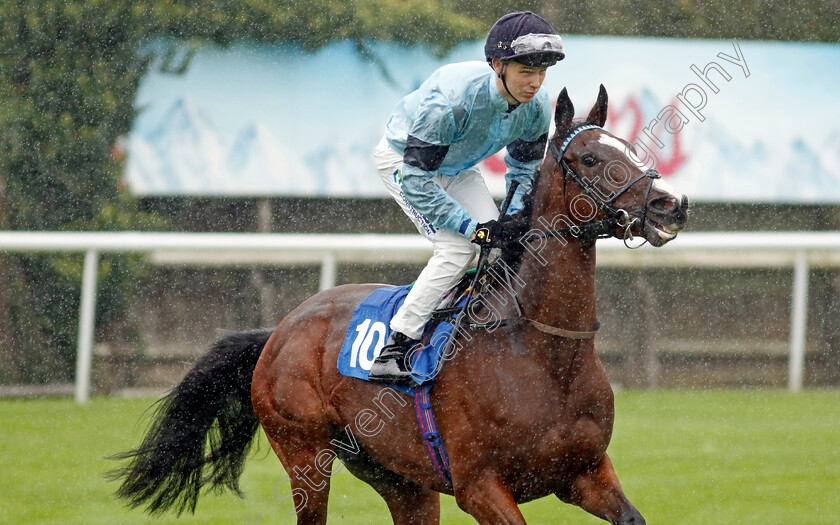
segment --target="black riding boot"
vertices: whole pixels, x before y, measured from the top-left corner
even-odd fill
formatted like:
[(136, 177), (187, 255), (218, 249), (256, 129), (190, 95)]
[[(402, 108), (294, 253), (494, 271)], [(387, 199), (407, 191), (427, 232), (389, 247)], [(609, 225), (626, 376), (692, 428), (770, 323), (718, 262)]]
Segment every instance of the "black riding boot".
[(406, 361), (406, 354), (418, 341), (409, 338), (400, 332), (393, 331), (390, 336), (386, 344), (372, 365), (369, 375), (369, 379), (373, 381), (379, 381), (389, 383), (407, 383), (412, 382), (411, 377), (411, 372)]

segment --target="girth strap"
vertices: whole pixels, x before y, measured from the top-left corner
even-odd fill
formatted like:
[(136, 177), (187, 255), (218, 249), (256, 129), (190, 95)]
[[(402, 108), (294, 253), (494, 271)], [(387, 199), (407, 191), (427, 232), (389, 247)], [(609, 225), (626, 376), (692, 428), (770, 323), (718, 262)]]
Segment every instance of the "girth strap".
[(430, 395), (431, 383), (424, 386), (416, 386), (415, 391), (415, 408), (422, 436), (434, 468), (446, 486), (451, 489), (452, 483), (449, 460), (443, 441), (436, 424), (431, 405)]

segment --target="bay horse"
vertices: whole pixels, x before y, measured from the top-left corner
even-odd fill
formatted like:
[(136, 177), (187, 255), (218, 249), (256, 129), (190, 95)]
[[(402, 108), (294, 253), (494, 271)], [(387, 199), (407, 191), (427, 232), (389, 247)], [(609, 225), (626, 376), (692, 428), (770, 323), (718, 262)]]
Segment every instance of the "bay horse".
[[(431, 401), (451, 465), (451, 485), (435, 471), (420, 434), (411, 398), (386, 386), (338, 375), (336, 360), (354, 308), (379, 285), (343, 285), (312, 296), (284, 318), (275, 329), (231, 333), (221, 338), (161, 403), (150, 430), (138, 449), (117, 456), (132, 461), (112, 476), (123, 479), (117, 494), (155, 514), (169, 509), (194, 511), (202, 485), (239, 491), (237, 481), (257, 429), (261, 426), (289, 476), (285, 500), (293, 500), (298, 524), (326, 524), (330, 477), (345, 467), (376, 490), (386, 502), (395, 524), (439, 524), (439, 493), (453, 494), (459, 507), (483, 524), (525, 524), (517, 504), (552, 495), (616, 525), (644, 524), (644, 518), (626, 498), (607, 453), (614, 422), (614, 396), (592, 338), (597, 327), (595, 296), (595, 239), (609, 235), (625, 239), (636, 234), (657, 247), (673, 239), (686, 223), (688, 201), (627, 152), (629, 144), (602, 129), (607, 117), (607, 94), (603, 86), (585, 122), (573, 122), (574, 108), (565, 89), (559, 94), (554, 115), (556, 128), (530, 198), (531, 231), (520, 239), (522, 257), (512, 270), (519, 322), (466, 335), (435, 379)], [(496, 293), (496, 307), (511, 309)]]

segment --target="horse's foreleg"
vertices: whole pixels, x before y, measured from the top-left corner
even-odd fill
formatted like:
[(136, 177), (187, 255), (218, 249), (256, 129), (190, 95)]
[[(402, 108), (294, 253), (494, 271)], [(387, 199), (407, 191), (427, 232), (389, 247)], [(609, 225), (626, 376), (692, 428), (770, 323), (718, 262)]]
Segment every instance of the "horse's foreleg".
[[(394, 472), (387, 469), (372, 459), (364, 449), (354, 451), (338, 449), (339, 459), (350, 472), (361, 480), (369, 484), (385, 501), (388, 507), (395, 525), (439, 525), (440, 508), (439, 493), (428, 489)], [(349, 436), (341, 440), (348, 441)]]
[(602, 460), (594, 469), (583, 474), (574, 481), (571, 491), (567, 497), (559, 496), (562, 500), (576, 505), (590, 513), (616, 525), (644, 525), (645, 521), (639, 512), (629, 501), (624, 494), (610, 460), (605, 453)]
[(472, 516), (482, 525), (526, 525), (526, 522), (517, 505), (511, 492), (493, 472), (484, 472), (465, 484), (454, 480), (455, 484), (454, 490), (456, 501), (460, 508)]

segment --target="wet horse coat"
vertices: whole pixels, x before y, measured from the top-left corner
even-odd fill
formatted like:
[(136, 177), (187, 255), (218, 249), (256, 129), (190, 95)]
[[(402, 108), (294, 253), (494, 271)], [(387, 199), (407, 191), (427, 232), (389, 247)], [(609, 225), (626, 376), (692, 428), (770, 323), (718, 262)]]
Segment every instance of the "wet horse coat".
[[(610, 522), (626, 525), (645, 521), (625, 496), (606, 452), (613, 428), (613, 393), (591, 339), (576, 339), (547, 333), (545, 326), (576, 332), (592, 331), (597, 325), (595, 302), (595, 239), (558, 235), (541, 239), (537, 253), (534, 240), (523, 240), (524, 254), (516, 274), (515, 294), (523, 315), (537, 323), (522, 322), (461, 336), (456, 355), (445, 364), (432, 389), (432, 406), (450, 458), (453, 488), (448, 489), (433, 468), (419, 432), (411, 399), (385, 386), (340, 376), (335, 362), (354, 308), (378, 285), (345, 285), (312, 296), (291, 313), (272, 332), (253, 333), (248, 340), (251, 357), (265, 341), (249, 386), (254, 412), (289, 476), (299, 524), (326, 524), (330, 477), (343, 466), (371, 485), (385, 500), (396, 524), (435, 524), (439, 522), (439, 492), (453, 493), (459, 506), (481, 523), (525, 524), (517, 504), (552, 494)], [(687, 200), (628, 160), (620, 140), (600, 128), (606, 120), (607, 98), (603, 88), (585, 123), (599, 127), (581, 130), (572, 121), (574, 109), (565, 90), (558, 97), (554, 152), (573, 131), (578, 132), (563, 150), (546, 157), (534, 190), (531, 223), (533, 228), (555, 227), (576, 216), (571, 207), (587, 196), (596, 205), (588, 218), (607, 220), (610, 210), (622, 210), (624, 219), (608, 233), (621, 237), (631, 232), (658, 246), (667, 242), (685, 225)], [(136, 457), (137, 470), (126, 469), (122, 495), (141, 505), (162, 486), (163, 472), (152, 479), (139, 473), (145, 460), (155, 456), (153, 439), (125, 457)], [(511, 312), (504, 293), (488, 294), (489, 308)], [(619, 161), (628, 175), (623, 181), (607, 175), (606, 166)], [(175, 392), (167, 403), (173, 408), (182, 403)], [(232, 475), (217, 481), (235, 487)], [(182, 504), (182, 508), (194, 507), (196, 495)], [(144, 482), (146, 495), (138, 497)]]
[[(606, 453), (613, 425), (613, 395), (592, 340), (577, 340), (550, 335), (526, 323), (471, 334), (438, 376), (432, 394), (433, 408), (451, 459), (454, 494), (459, 506), (482, 523), (525, 523), (515, 504), (552, 494), (615, 523), (642, 523), (641, 517), (624, 496)], [(312, 474), (292, 484), (307, 491), (308, 501), (298, 514), (299, 523), (320, 523), (326, 514), (328, 476), (313, 467), (330, 456), (324, 450), (335, 450), (350, 471), (375, 487), (385, 498), (397, 523), (437, 523), (437, 497), (434, 491), (449, 492), (434, 471), (419, 434), (410, 400), (383, 390), (383, 386), (339, 377), (334, 363), (352, 310), (374, 287), (353, 285), (334, 289), (307, 300), (277, 327), (258, 363), (252, 386), (254, 406), (272, 445), (288, 471)], [(524, 314), (544, 324), (576, 331), (590, 331), (597, 323), (595, 307), (595, 247), (591, 239), (551, 239), (541, 258), (525, 254), (517, 277), (527, 285), (516, 292)], [(615, 204), (639, 217), (641, 208), (651, 217), (639, 232), (658, 244), (685, 223), (684, 197), (639, 183), (623, 193)], [(570, 217), (569, 203), (580, 194), (553, 159), (545, 162), (534, 197), (532, 225), (542, 216), (551, 225), (559, 213)], [(586, 155), (600, 158), (601, 165), (624, 156), (618, 140), (599, 128), (582, 131), (568, 148), (563, 160), (583, 176), (598, 169)], [(573, 110), (564, 92), (558, 100), (556, 141), (570, 129)], [(587, 122), (601, 126), (606, 118), (606, 95), (604, 91)], [(335, 443), (357, 441), (360, 449), (353, 454)]]

